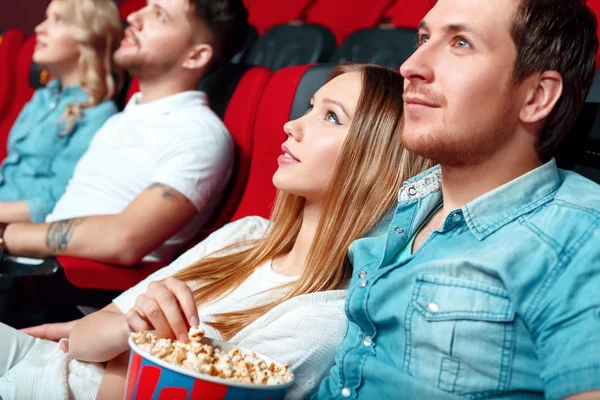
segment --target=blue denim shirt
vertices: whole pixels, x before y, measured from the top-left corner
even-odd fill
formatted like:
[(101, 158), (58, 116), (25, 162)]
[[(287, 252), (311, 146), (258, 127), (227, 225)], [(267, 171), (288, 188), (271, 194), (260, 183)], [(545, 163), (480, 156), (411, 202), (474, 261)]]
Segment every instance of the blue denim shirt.
[(442, 198), (439, 166), (405, 183), (400, 192), (397, 208), (384, 223), (386, 232), (359, 239), (352, 244), (349, 254), (354, 270), (346, 304), (348, 327), (343, 343), (337, 351), (335, 365), (314, 398), (411, 399), (499, 398), (506, 399), (557, 399), (580, 392), (600, 388), (600, 186), (575, 173), (558, 169), (553, 161), (449, 213), (440, 230), (435, 231), (415, 253), (407, 259), (396, 262), (396, 256)]
[(115, 104), (111, 101), (106, 101), (83, 111), (81, 119), (76, 123), (71, 133), (67, 135), (60, 135), (65, 129), (65, 124), (61, 123), (66, 105), (85, 101), (88, 96), (79, 85), (68, 87), (61, 91), (59, 80), (52, 80), (46, 87), (37, 90), (30, 101), (24, 107), (10, 132), (8, 140), (8, 154), (0, 166), (0, 201), (26, 201), (32, 222), (43, 222), (47, 214), (51, 212), (55, 204), (62, 195), (79, 159), (86, 151), (95, 133), (109, 117), (117, 112)]

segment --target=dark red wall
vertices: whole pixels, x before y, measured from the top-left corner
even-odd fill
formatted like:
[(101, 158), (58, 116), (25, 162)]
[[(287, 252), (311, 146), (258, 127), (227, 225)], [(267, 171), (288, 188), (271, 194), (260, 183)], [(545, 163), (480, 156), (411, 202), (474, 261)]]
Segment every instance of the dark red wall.
[[(45, 10), (50, 1), (51, 0), (0, 0), (0, 27), (5, 28), (18, 28), (27, 34), (32, 33), (35, 27), (43, 18), (45, 14)], [(116, 0), (116, 4), (121, 4), (124, 0)]]

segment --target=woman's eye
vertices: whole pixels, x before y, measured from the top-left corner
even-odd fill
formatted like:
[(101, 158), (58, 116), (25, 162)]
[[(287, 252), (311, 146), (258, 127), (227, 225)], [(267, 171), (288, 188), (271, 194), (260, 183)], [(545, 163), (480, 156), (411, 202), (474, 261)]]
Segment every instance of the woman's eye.
[(311, 104), (310, 103), (307, 107), (305, 113), (304, 111), (304, 115), (306, 115), (312, 111), (314, 106)]
[(330, 122), (332, 122), (338, 125), (341, 125), (337, 116), (334, 112), (329, 111), (326, 116), (326, 120)]

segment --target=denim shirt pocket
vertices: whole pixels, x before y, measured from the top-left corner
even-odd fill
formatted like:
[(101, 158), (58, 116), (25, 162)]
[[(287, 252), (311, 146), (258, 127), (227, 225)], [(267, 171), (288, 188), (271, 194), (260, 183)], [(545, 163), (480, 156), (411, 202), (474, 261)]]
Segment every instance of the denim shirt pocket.
[(417, 277), (411, 301), (407, 309), (405, 322), (406, 334), (406, 349), (403, 365), (404, 370), (420, 380), (431, 382), (441, 390), (469, 398), (482, 398), (506, 391), (510, 382), (510, 370), (514, 348), (515, 330), (514, 326), (515, 312), (507, 292), (504, 288), (489, 283), (439, 275), (425, 274)]

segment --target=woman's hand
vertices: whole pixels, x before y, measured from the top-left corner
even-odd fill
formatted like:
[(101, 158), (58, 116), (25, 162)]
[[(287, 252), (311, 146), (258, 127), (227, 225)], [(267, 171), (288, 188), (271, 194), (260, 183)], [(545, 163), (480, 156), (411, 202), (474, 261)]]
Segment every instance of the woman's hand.
[(131, 331), (150, 330), (156, 330), (159, 336), (169, 338), (176, 338), (185, 343), (188, 339), (187, 334), (190, 326), (199, 326), (199, 320), (197, 308), (192, 291), (185, 282), (172, 278), (168, 278), (163, 281), (150, 283), (147, 292), (137, 298), (134, 306), (126, 315), (127, 322)]
[(68, 321), (70, 322), (59, 323), (45, 324), (31, 327), (23, 329), (21, 331), (34, 337), (53, 341), (57, 341), (64, 338), (69, 338), (70, 333), (72, 328), (78, 320)]

